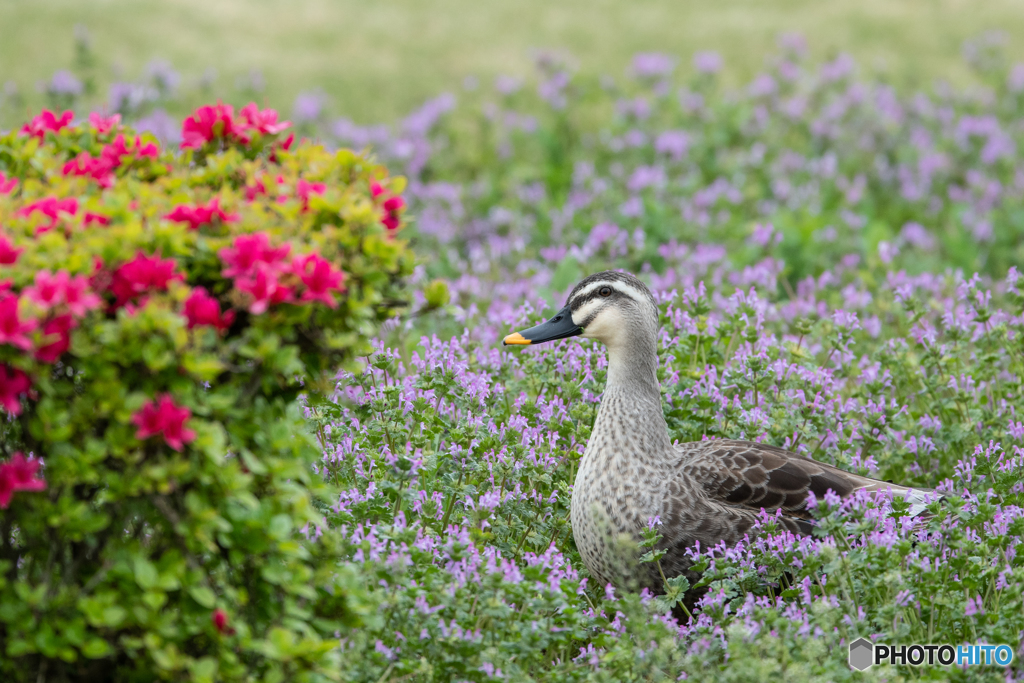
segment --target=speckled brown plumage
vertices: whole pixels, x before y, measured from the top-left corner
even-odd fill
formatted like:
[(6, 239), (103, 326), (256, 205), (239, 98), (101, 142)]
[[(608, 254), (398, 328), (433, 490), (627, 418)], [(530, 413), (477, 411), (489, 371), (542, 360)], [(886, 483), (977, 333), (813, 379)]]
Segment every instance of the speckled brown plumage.
[(604, 342), (608, 350), (608, 380), (594, 428), (577, 472), (571, 503), (571, 521), (576, 544), (587, 567), (597, 580), (632, 589), (646, 587), (659, 592), (663, 583), (654, 564), (640, 564), (637, 542), (651, 517), (660, 517), (663, 549), (662, 567), (668, 577), (690, 571), (685, 551), (698, 543), (703, 547), (736, 543), (747, 534), (762, 510), (782, 512), (781, 522), (795, 533), (808, 533), (812, 527), (806, 505), (809, 493), (821, 498), (830, 489), (844, 498), (859, 489), (877, 490), (888, 488), (909, 497), (919, 512), (925, 492), (859, 476), (770, 445), (731, 440), (714, 440), (673, 445), (663, 415), (657, 369), (658, 310), (652, 295), (640, 281), (626, 273), (606, 272), (590, 276), (578, 284), (568, 298), (573, 322), (583, 328), (582, 335)]

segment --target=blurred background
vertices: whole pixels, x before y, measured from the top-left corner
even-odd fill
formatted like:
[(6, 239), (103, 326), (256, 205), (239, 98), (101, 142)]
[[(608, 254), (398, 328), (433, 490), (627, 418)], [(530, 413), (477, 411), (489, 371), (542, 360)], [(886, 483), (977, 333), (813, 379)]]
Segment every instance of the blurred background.
[(530, 72), (538, 50), (561, 50), (581, 73), (622, 77), (636, 52), (676, 54), (685, 73), (695, 52), (713, 49), (723, 57), (722, 80), (734, 84), (751, 80), (783, 33), (803, 34), (812, 60), (827, 59), (842, 51), (851, 54), (858, 64), (900, 87), (916, 87), (938, 78), (961, 84), (968, 76), (962, 57), (963, 41), (997, 28), (1010, 58), (1024, 56), (1024, 7), (1019, 0), (565, 0), (437, 0), (433, 1), (287, 0), (4, 0), (0, 3), (0, 85), (0, 126), (9, 127), (46, 103), (46, 93), (81, 93), (117, 109), (118, 98), (155, 99), (162, 93), (130, 92), (127, 84), (145, 84), (176, 91), (165, 107), (179, 117), (198, 102), (213, 96), (230, 101), (256, 98), (290, 116), (294, 107), (318, 108), (363, 124), (393, 122), (433, 95), (491, 81), (498, 75), (525, 76)]

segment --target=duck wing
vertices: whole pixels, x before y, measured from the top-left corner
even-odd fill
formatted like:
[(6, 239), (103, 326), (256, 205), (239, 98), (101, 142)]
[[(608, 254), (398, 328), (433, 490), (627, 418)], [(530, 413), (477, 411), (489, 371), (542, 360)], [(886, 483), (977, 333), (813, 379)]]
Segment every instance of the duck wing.
[(844, 498), (861, 489), (872, 491), (891, 489), (895, 493), (903, 493), (911, 503), (910, 515), (915, 516), (923, 512), (930, 492), (897, 485), (851, 473), (771, 445), (735, 440), (718, 439), (707, 441), (677, 444), (676, 448), (681, 456), (680, 467), (697, 480), (711, 499), (735, 507), (759, 511), (763, 508), (767, 511), (781, 510), (785, 516), (811, 520), (806, 504), (810, 493), (821, 499), (829, 489)]

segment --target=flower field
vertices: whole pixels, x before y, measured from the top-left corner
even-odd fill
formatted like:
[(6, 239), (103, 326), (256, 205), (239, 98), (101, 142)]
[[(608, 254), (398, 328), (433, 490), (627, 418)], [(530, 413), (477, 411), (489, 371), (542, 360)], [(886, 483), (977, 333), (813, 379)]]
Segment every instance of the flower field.
[[(329, 115), (313, 93), (295, 105), (294, 127), (330, 147), (365, 149), (408, 182), (399, 204), (366, 184), (384, 230), (408, 240), (417, 256), (408, 307), (382, 324), (362, 362), (345, 364), (322, 393), (311, 385), (300, 398), (316, 455), (307, 459), (311, 501), (294, 545), (327, 563), (314, 576), (344, 594), (345, 620), (321, 611), (334, 603), (301, 594), (277, 618), (242, 617), (236, 588), (206, 605), (181, 595), (173, 603), (218, 637), (175, 640), (184, 661), (151, 655), (150, 670), (167, 679), (240, 680), (259, 647), (273, 652), (275, 677), (301, 670), (304, 680), (402, 681), (893, 680), (1024, 680), (1024, 414), (1024, 281), (1024, 66), (1005, 62), (997, 44), (982, 38), (964, 50), (975, 77), (970, 87), (904, 91), (864, 75), (848, 56), (811, 63), (800, 40), (790, 36), (757, 78), (738, 90), (719, 83), (721, 59), (715, 52), (693, 55), (693, 77), (682, 77), (677, 55), (637, 54), (625, 80), (580, 76), (555, 55), (541, 55), (534, 80), (505, 79), (427, 102), (396, 126), (362, 126)], [(521, 351), (501, 348), (501, 337), (555, 311), (581, 276), (608, 268), (624, 268), (646, 280), (662, 306), (660, 376), (670, 432), (680, 442), (727, 437), (769, 442), (860, 473), (942, 492), (927, 518), (908, 518), (907, 504), (882, 497), (816, 500), (814, 536), (794, 537), (766, 514), (756, 535), (735, 547), (693, 548), (700, 583), (669, 582), (663, 595), (630, 594), (590, 581), (575, 548), (567, 517), (572, 485), (600, 400), (607, 364), (602, 346), (575, 338)], [(875, 666), (862, 674), (847, 666), (847, 645), (861, 636), (883, 643), (1009, 644), (1016, 654), (1011, 666)], [(342, 281), (314, 260), (293, 265), (301, 280), (286, 302), (246, 272), (242, 243), (225, 244), (223, 278), (236, 279), (238, 313), (253, 321), (271, 307), (329, 307)], [(212, 130), (228, 142), (236, 119), (172, 121), (159, 97), (120, 109), (159, 144), (204, 150), (213, 166)], [(191, 439), (170, 399), (155, 396), (132, 417), (139, 441), (161, 433), (167, 448), (189, 452)], [(182, 227), (229, 224), (255, 174), (222, 205), (204, 194), (166, 217)], [(5, 466), (9, 509), (47, 494), (48, 466), (14, 456)], [(299, 166), (289, 166), (290, 210), (330, 211), (321, 196), (339, 176), (300, 179)], [(298, 667), (309, 651), (252, 632), (229, 633), (228, 625), (244, 621), (304, 638), (318, 632), (325, 654), (316, 666)], [(214, 336), (239, 324), (196, 288), (182, 312)], [(40, 364), (57, 351), (32, 347), (14, 315), (0, 307), (0, 349), (33, 349)], [(1, 367), (6, 411), (33, 400), (18, 373)], [(67, 163), (100, 187), (109, 173), (98, 150)], [(0, 604), (0, 636), (9, 657), (46, 657), (6, 636), (11, 608)], [(39, 205), (18, 221), (64, 220), (67, 208)], [(278, 125), (254, 108), (241, 129)], [(213, 562), (220, 550), (212, 543), (195, 549), (197, 562)], [(17, 247), (0, 240), (0, 263), (15, 264)], [(129, 272), (124, 297), (110, 290), (113, 306), (137, 297)], [(286, 586), (312, 575), (263, 572)], [(22, 193), (10, 174), (0, 177), (0, 194)], [(258, 441), (247, 450), (249, 467), (260, 460)], [(134, 163), (149, 164), (140, 138)]]

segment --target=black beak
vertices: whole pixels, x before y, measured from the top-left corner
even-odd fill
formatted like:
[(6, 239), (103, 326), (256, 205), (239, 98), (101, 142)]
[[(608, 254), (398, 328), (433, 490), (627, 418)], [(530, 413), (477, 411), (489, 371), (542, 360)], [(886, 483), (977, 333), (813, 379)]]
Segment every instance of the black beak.
[(529, 345), (576, 336), (583, 332), (583, 328), (573, 322), (570, 308), (568, 304), (549, 320), (536, 326), (523, 331), (510, 334), (504, 338), (503, 345)]

